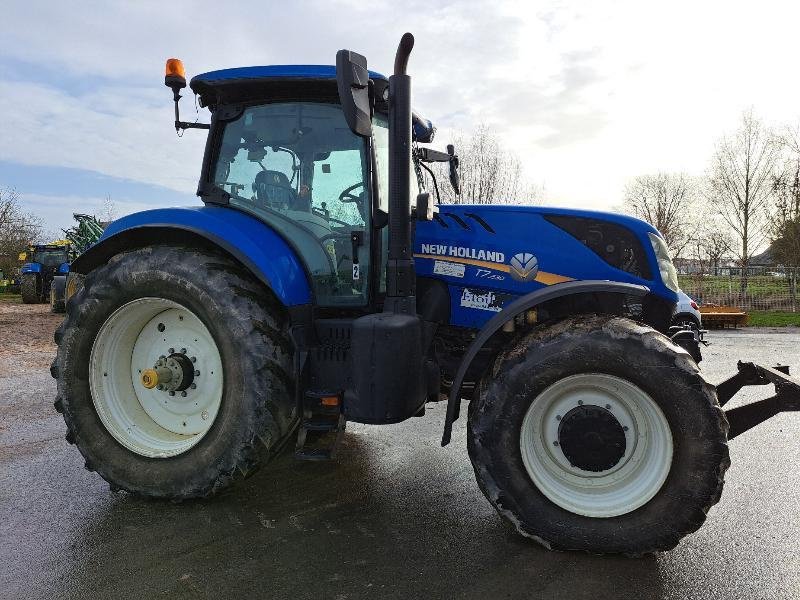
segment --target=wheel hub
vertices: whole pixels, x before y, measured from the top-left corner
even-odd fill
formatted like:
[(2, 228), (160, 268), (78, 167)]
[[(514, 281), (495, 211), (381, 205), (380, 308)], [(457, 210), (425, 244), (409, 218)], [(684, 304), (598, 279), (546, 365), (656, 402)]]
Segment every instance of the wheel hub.
[(558, 439), (560, 448), (571, 464), (586, 471), (599, 472), (613, 468), (625, 456), (626, 446), (625, 432), (623, 427), (610, 411), (598, 406), (579, 406), (569, 411), (561, 420), (558, 431)]
[(170, 392), (183, 391), (191, 387), (195, 376), (194, 362), (196, 362), (196, 357), (187, 357), (184, 349), (179, 353), (173, 353), (168, 356), (162, 355), (151, 369), (146, 369), (141, 372), (141, 383), (147, 389), (156, 388), (160, 391)]

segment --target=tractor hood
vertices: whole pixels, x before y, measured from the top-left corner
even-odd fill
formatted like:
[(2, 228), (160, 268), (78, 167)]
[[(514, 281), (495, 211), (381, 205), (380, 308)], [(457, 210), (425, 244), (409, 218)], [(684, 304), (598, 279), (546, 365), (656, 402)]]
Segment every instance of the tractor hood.
[(644, 285), (669, 302), (676, 302), (676, 293), (663, 284), (649, 234), (660, 235), (651, 225), (635, 218), (612, 213), (540, 207), (493, 205), (442, 205), (435, 220), (417, 224), (414, 256), (417, 274), (443, 280), (453, 287), (451, 296), (460, 289), (492, 291), (495, 304), (487, 310), (497, 310), (513, 298), (546, 286), (574, 280), (606, 280)]

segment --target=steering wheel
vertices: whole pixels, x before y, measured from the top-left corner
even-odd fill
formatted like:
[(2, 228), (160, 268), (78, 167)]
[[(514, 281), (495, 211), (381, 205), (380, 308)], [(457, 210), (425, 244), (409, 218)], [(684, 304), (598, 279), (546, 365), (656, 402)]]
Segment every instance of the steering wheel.
[(339, 196), (339, 201), (345, 203), (349, 203), (353, 202), (357, 203), (361, 201), (361, 195), (358, 195), (351, 193), (356, 189), (360, 187), (364, 187), (364, 181), (352, 185), (348, 187), (341, 192)]

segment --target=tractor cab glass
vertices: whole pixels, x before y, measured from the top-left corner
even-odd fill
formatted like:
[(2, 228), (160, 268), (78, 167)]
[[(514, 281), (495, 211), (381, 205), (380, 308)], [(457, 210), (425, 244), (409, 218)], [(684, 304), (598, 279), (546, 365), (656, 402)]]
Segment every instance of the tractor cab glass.
[(66, 251), (61, 248), (56, 248), (54, 249), (39, 249), (27, 256), (29, 260), (34, 263), (38, 263), (45, 267), (57, 267), (63, 263), (68, 261), (68, 257)]
[(370, 161), (365, 140), (350, 131), (339, 105), (305, 102), (263, 104), (246, 108), (238, 118), (226, 123), (213, 172), (214, 185), (230, 194), (230, 204), (254, 214), (283, 234), (305, 262), (312, 280), (317, 303), (324, 306), (359, 306), (367, 303), (370, 260)]

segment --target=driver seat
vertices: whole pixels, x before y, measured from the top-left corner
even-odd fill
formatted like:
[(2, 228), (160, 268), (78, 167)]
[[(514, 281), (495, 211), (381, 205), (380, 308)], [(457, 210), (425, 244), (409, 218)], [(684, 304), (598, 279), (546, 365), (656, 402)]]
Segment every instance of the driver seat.
[(273, 209), (284, 209), (288, 208), (293, 209), (297, 199), (297, 195), (288, 178), (283, 172), (271, 170), (263, 170), (256, 175), (255, 181), (251, 186), (256, 195), (258, 201)]

